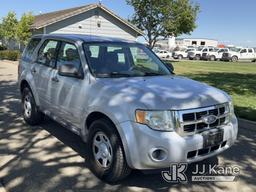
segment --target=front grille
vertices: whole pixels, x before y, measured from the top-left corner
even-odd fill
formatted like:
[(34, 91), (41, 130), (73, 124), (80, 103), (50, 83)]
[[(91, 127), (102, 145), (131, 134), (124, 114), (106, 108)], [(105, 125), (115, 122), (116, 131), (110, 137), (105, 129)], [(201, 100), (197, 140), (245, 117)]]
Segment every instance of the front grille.
[[(196, 109), (192, 110), (187, 110), (179, 111), (179, 127), (181, 135), (186, 135), (195, 134), (195, 133), (204, 131), (208, 129), (219, 127), (220, 127), (228, 123), (229, 119), (229, 107), (228, 103), (223, 104), (209, 107)], [(213, 114), (216, 118), (216, 121), (213, 122), (209, 124), (210, 123), (205, 122), (204, 117), (209, 116)]]
[(206, 57), (207, 55), (207, 53), (203, 53), (202, 56), (202, 57)]
[(193, 52), (188, 52), (188, 56), (194, 56), (196, 54)]
[(198, 156), (202, 156), (207, 155), (225, 147), (227, 143), (227, 141), (225, 141), (217, 145), (206, 148), (202, 148), (197, 150), (191, 151), (190, 150), (187, 154), (187, 159), (192, 159), (198, 157)]
[(229, 57), (229, 53), (224, 53), (223, 52), (222, 57), (227, 58), (225, 57)]

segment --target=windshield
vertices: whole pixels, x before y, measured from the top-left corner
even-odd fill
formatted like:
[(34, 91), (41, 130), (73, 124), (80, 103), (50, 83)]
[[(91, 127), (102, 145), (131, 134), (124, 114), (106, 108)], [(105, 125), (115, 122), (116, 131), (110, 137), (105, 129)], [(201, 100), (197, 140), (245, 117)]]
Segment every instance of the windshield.
[(150, 76), (165, 75), (169, 75), (172, 73), (159, 58), (151, 51), (146, 47), (144, 45), (127, 43), (85, 43), (84, 47), (89, 65), (92, 72), (96, 77), (119, 77), (142, 76)]
[(188, 52), (193, 51), (196, 49), (188, 49), (184, 52)]
[(230, 50), (235, 52), (239, 52), (241, 49), (242, 48), (231, 47)]
[(198, 46), (197, 51), (201, 51), (205, 48), (203, 47), (199, 47)]

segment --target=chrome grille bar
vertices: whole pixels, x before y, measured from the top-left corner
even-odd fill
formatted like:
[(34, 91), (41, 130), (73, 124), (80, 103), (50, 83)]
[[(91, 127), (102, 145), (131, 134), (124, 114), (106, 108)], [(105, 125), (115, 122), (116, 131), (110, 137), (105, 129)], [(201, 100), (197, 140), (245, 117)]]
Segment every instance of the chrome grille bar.
[[(177, 111), (176, 116), (176, 121), (177, 131), (180, 135), (184, 136), (191, 135), (213, 128), (220, 127), (228, 123), (229, 123), (229, 114), (230, 114), (228, 102), (223, 104), (207, 107), (194, 109), (184, 110)], [(217, 117), (215, 122), (211, 124), (206, 124), (203, 120), (203, 116), (213, 115)]]

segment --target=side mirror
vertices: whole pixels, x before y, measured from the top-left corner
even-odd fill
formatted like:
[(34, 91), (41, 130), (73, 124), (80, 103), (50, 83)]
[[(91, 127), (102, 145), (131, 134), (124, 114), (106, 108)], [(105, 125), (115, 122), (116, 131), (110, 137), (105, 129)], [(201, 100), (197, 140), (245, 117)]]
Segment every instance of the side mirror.
[(79, 78), (83, 78), (83, 73), (76, 67), (72, 64), (62, 64), (64, 65), (60, 65), (58, 69), (58, 74), (61, 76), (65, 76)]
[(165, 62), (164, 63), (169, 70), (172, 74), (176, 74), (174, 72), (174, 66), (171, 64), (173, 63)]

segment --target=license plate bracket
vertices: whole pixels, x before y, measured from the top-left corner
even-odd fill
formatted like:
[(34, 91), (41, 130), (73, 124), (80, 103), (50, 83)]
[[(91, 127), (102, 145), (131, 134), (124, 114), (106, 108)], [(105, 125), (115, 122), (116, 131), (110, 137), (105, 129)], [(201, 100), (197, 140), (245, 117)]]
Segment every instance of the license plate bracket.
[(210, 147), (211, 146), (215, 146), (221, 144), (223, 141), (224, 132), (223, 129), (219, 129), (215, 130), (211, 130), (208, 132), (202, 134), (203, 138), (203, 147), (206, 148)]

